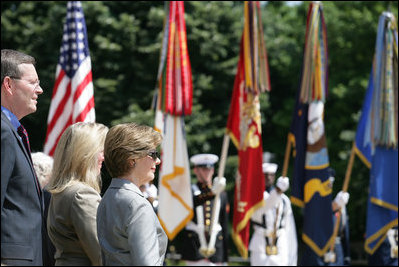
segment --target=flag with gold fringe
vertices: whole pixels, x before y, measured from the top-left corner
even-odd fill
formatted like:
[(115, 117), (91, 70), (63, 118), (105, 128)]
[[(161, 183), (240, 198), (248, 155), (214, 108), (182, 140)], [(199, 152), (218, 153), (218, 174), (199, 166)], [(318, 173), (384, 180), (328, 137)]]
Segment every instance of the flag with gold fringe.
[(154, 128), (163, 134), (162, 153), (161, 159), (162, 163), (159, 175), (159, 196), (158, 217), (169, 239), (173, 240), (176, 236), (193, 217), (193, 208), (190, 177), (190, 167), (188, 159), (184, 121), (184, 115), (191, 115), (192, 105), (192, 85), (191, 68), (188, 53), (186, 35), (186, 29), (184, 15), (184, 1), (170, 1), (165, 3), (166, 18), (165, 19), (164, 32), (158, 74), (158, 81), (156, 97), (156, 115)]
[(249, 228), (249, 220), (253, 212), (263, 204), (263, 193), (265, 187), (262, 170), (262, 154), (261, 115), (260, 110), (259, 97), (260, 93), (266, 90), (270, 91), (270, 85), (268, 65), (265, 44), (263, 38), (263, 32), (260, 11), (260, 5), (258, 1), (246, 1), (244, 5), (244, 29), (241, 42), (239, 59), (237, 68), (227, 126), (227, 131), (238, 151), (239, 163), (236, 181), (235, 191), (232, 236), (240, 254), (244, 258), (248, 258)]
[(375, 53), (372, 71), (370, 75), (369, 84), (362, 112), (362, 116), (358, 126), (356, 137), (356, 152), (367, 166), (371, 168), (370, 173), (369, 197), (368, 201), (365, 248), (367, 253), (374, 254), (386, 238), (388, 230), (398, 226), (398, 132), (398, 104), (398, 35), (396, 19), (392, 13), (384, 12), (379, 19), (378, 29), (375, 47)]
[(332, 182), (329, 178), (329, 161), (324, 124), (324, 104), (328, 92), (327, 51), (327, 35), (322, 6), (320, 2), (311, 2), (308, 10), (301, 84), (298, 92), (288, 141), (294, 148), (294, 170), (292, 179), (291, 196), (292, 203), (303, 208), (303, 228), (302, 239), (309, 249), (318, 256), (323, 256), (331, 246), (334, 241), (333, 234), (332, 189)]

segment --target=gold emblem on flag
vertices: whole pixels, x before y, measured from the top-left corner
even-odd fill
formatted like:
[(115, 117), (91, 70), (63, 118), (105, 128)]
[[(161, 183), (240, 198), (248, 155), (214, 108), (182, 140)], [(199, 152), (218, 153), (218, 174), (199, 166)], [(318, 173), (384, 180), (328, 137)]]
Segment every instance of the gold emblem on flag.
[(248, 147), (251, 148), (257, 148), (260, 144), (260, 140), (259, 135), (261, 131), (261, 120), (259, 99), (257, 95), (255, 95), (248, 91), (246, 102), (243, 103), (242, 107), (240, 123), (241, 135), (240, 139), (241, 141), (241, 149), (245, 151)]
[(245, 208), (248, 203), (247, 202), (239, 201), (237, 207), (238, 205), (237, 210), (239, 212), (245, 212)]

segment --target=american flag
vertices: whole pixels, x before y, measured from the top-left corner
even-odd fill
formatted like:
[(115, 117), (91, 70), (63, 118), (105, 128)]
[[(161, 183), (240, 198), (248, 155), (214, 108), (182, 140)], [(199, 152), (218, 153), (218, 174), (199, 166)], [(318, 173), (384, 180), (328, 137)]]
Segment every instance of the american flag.
[(71, 124), (82, 121), (89, 122), (95, 122), (94, 98), (92, 78), (91, 63), (87, 38), (87, 33), (84, 15), (80, 1), (69, 1), (67, 4), (67, 13), (63, 31), (62, 45), (60, 51), (60, 56), (56, 71), (56, 78), (52, 96), (47, 124), (47, 131), (44, 149), (45, 154), (53, 155), (56, 146), (60, 137), (65, 129)]

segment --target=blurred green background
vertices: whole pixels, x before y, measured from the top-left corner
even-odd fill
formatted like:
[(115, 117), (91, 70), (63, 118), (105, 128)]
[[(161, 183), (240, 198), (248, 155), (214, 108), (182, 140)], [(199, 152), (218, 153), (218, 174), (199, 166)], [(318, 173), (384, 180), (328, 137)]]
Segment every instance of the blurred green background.
[[(95, 98), (96, 120), (108, 126), (123, 122), (135, 122), (153, 126), (154, 113), (151, 109), (152, 98), (155, 90), (164, 18), (164, 3), (159, 1), (82, 1), (86, 22), (92, 66)], [(186, 1), (185, 6), (188, 48), (193, 77), (193, 114), (185, 117), (189, 156), (198, 153), (212, 153), (220, 155), (231, 98), (243, 26), (243, 2), (225, 1)], [(389, 10), (398, 18), (398, 1), (322, 1), (328, 36), (329, 93), (325, 106), (325, 122), (330, 162), (336, 173), (334, 196), (341, 189), (372, 64), (378, 20), (382, 12)], [(263, 150), (275, 154), (275, 162), (279, 164), (277, 177), (281, 174), (287, 137), (294, 107), (296, 91), (299, 86), (302, 67), (307, 13), (310, 2), (261, 1), (263, 29), (268, 56), (272, 91), (261, 95)], [(37, 69), (44, 92), (39, 99), (37, 112), (24, 118), (23, 122), (30, 135), (32, 151), (42, 151), (45, 138), (47, 118), (62, 38), (62, 32), (66, 11), (66, 1), (1, 1), (1, 47), (24, 51), (37, 59)], [(369, 171), (358, 159), (356, 158), (349, 186), (350, 200), (347, 207), (350, 218), (352, 257), (355, 261), (364, 257), (363, 244), (364, 240), (369, 179)], [(237, 165), (237, 152), (231, 142), (225, 172), (228, 183), (227, 190), (233, 207), (234, 178)], [(294, 208), (298, 234), (300, 238), (302, 223), (301, 210)], [(235, 246), (231, 241), (231, 257), (238, 256)], [(105, 173), (104, 178), (105, 189), (109, 178)], [(291, 176), (293, 158), (287, 175)]]

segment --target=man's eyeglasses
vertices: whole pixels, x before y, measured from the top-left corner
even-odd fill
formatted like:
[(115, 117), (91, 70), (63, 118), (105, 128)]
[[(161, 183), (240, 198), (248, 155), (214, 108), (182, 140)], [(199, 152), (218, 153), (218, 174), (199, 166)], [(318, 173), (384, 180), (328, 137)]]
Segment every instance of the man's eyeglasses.
[(149, 156), (155, 161), (158, 159), (156, 158), (160, 158), (160, 154), (159, 152), (155, 150), (152, 150), (148, 152), (147, 155)]
[(36, 89), (36, 88), (40, 87), (40, 81), (39, 79), (34, 82), (23, 79), (16, 77), (10, 76), (10, 78), (14, 80), (18, 80), (25, 81)]

